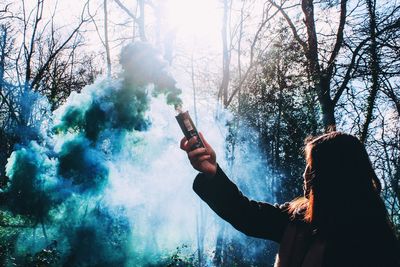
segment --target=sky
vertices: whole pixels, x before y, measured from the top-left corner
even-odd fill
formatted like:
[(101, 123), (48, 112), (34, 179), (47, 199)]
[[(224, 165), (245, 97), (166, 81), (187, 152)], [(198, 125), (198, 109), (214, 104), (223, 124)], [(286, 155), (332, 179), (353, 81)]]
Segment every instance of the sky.
[[(178, 82), (183, 87), (192, 86), (188, 73), (187, 64), (192, 56), (196, 64), (208, 64), (202, 62), (202, 58), (211, 58), (215, 63), (208, 66), (210, 73), (218, 72), (222, 61), (221, 55), (222, 47), (221, 31), (223, 4), (218, 0), (165, 0), (152, 2), (162, 3), (162, 33), (173, 33), (174, 38), (174, 61), (172, 65), (172, 70)], [(121, 42), (129, 42), (132, 35), (132, 22), (114, 1), (108, 1), (109, 30), (111, 53), (113, 64), (113, 72), (119, 72), (118, 60), (121, 49)], [(76, 26), (85, 1), (77, 0), (66, 1), (48, 0), (45, 6), (45, 16), (50, 17), (56, 7), (55, 21), (60, 27), (64, 27), (64, 33)], [(86, 25), (84, 34), (86, 51), (90, 51), (104, 53), (105, 49), (102, 43), (104, 39), (104, 24), (103, 0), (91, 0), (89, 4), (90, 14), (94, 16), (97, 25), (90, 23)], [(145, 19), (147, 36), (150, 41), (154, 41), (154, 28), (156, 14), (154, 14), (153, 9), (147, 6)], [(135, 10), (134, 1), (122, 1), (125, 6), (131, 10)]]
[[(192, 0), (163, 0), (165, 1), (158, 1), (162, 3), (163, 27), (165, 31), (172, 30), (176, 31), (178, 40), (191, 45), (194, 43), (204, 42), (211, 46), (218, 46), (220, 42), (220, 37), (222, 14), (222, 3), (217, 0), (204, 0), (200, 1)], [(44, 12), (46, 16), (50, 16), (56, 6), (57, 10), (55, 18), (60, 25), (73, 25), (79, 17), (86, 1), (76, 0), (66, 1), (48, 0), (46, 3)], [(114, 31), (112, 25), (122, 23), (128, 18), (114, 1), (108, 1), (108, 5), (110, 24), (110, 32)], [(98, 26), (102, 31), (103, 23), (103, 9), (102, 11), (103, 0), (93, 0), (89, 2), (90, 13), (98, 19)], [(147, 7), (146, 11), (146, 24), (153, 21), (151, 8)], [(122, 3), (131, 10), (135, 10), (134, 1), (122, 1)], [(34, 2), (28, 1), (27, 6), (27, 10)]]

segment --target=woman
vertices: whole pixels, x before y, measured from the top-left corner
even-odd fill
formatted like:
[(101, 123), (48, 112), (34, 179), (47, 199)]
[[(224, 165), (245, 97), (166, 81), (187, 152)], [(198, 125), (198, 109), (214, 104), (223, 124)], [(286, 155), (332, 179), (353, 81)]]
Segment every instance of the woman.
[(275, 265), (281, 267), (340, 266), (363, 267), (370, 266), (389, 267), (400, 266), (400, 253), (398, 241), (392, 229), (385, 206), (380, 196), (381, 185), (374, 171), (364, 146), (355, 136), (337, 132), (331, 132), (306, 142), (305, 151), (306, 166), (304, 174), (304, 196), (282, 206), (253, 201), (246, 198), (228, 178), (217, 164), (215, 152), (202, 135), (200, 136), (206, 148), (190, 149), (196, 141), (195, 137), (189, 140), (182, 138), (181, 148), (186, 151), (193, 167), (200, 172), (193, 184), (194, 191), (221, 217), (240, 231), (250, 236), (272, 240), (278, 242), (280, 246)]

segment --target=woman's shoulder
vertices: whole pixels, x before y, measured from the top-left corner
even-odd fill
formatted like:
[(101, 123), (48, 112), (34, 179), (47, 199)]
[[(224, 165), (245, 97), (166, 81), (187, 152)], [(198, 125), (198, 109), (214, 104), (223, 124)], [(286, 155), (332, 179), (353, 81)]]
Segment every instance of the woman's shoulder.
[(290, 202), (286, 202), (282, 204), (275, 204), (275, 207), (279, 208), (282, 211), (287, 213), (290, 218), (292, 222), (297, 222), (306, 223), (305, 218), (306, 213), (308, 205), (308, 199), (304, 198), (305, 197), (300, 197)]

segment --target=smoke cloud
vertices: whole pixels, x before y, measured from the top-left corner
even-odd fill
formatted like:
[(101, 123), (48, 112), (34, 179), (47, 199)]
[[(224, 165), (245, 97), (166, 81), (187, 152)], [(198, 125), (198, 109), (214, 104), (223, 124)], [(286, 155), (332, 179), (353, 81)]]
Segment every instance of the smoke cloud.
[[(6, 190), (8, 212), (26, 218), (24, 223), (30, 226), (19, 230), (15, 254), (16, 258), (8, 263), (20, 265), (33, 265), (39, 258), (58, 266), (165, 266), (174, 262), (177, 257), (191, 259), (196, 258), (196, 250), (200, 248), (207, 258), (203, 260), (203, 265), (211, 265), (217, 237), (221, 234), (221, 225), (228, 225), (201, 204), (191, 189), (193, 178), (196, 174), (178, 146), (182, 134), (175, 120), (175, 112), (168, 104), (177, 107), (182, 104), (181, 92), (168, 70), (168, 66), (156, 50), (146, 43), (133, 43), (122, 49), (120, 62), (123, 70), (117, 79), (103, 78), (82, 89), (81, 93), (72, 93), (65, 104), (55, 111), (53, 116), (44, 118), (46, 130), (42, 130), (40, 139), (20, 145), (9, 158), (6, 171), (10, 181)], [(265, 164), (260, 156), (252, 152), (238, 149), (238, 161), (249, 165), (250, 172), (245, 172), (239, 163), (226, 169), (241, 176), (240, 183), (252, 197), (259, 197), (268, 190)], [(200, 110), (199, 125), (219, 156), (219, 163), (226, 168), (224, 141), (228, 133), (226, 125), (227, 117), (216, 122), (208, 109)], [(238, 244), (244, 240), (244, 236), (233, 231), (230, 226), (224, 226), (226, 244), (233, 240)], [(259, 253), (260, 244), (248, 249), (249, 256)], [(250, 145), (243, 142), (238, 146), (244, 148)], [(242, 159), (243, 153), (250, 153)]]

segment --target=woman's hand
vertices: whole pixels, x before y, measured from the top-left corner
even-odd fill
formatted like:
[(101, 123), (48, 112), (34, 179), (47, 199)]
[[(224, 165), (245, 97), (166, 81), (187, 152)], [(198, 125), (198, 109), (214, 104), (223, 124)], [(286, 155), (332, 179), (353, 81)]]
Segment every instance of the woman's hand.
[(216, 155), (212, 148), (205, 139), (201, 133), (199, 133), (205, 147), (197, 148), (192, 149), (192, 146), (197, 142), (197, 137), (194, 137), (189, 140), (187, 140), (185, 136), (181, 141), (180, 148), (187, 152), (190, 161), (193, 168), (203, 173), (210, 175), (215, 175), (217, 170)]

